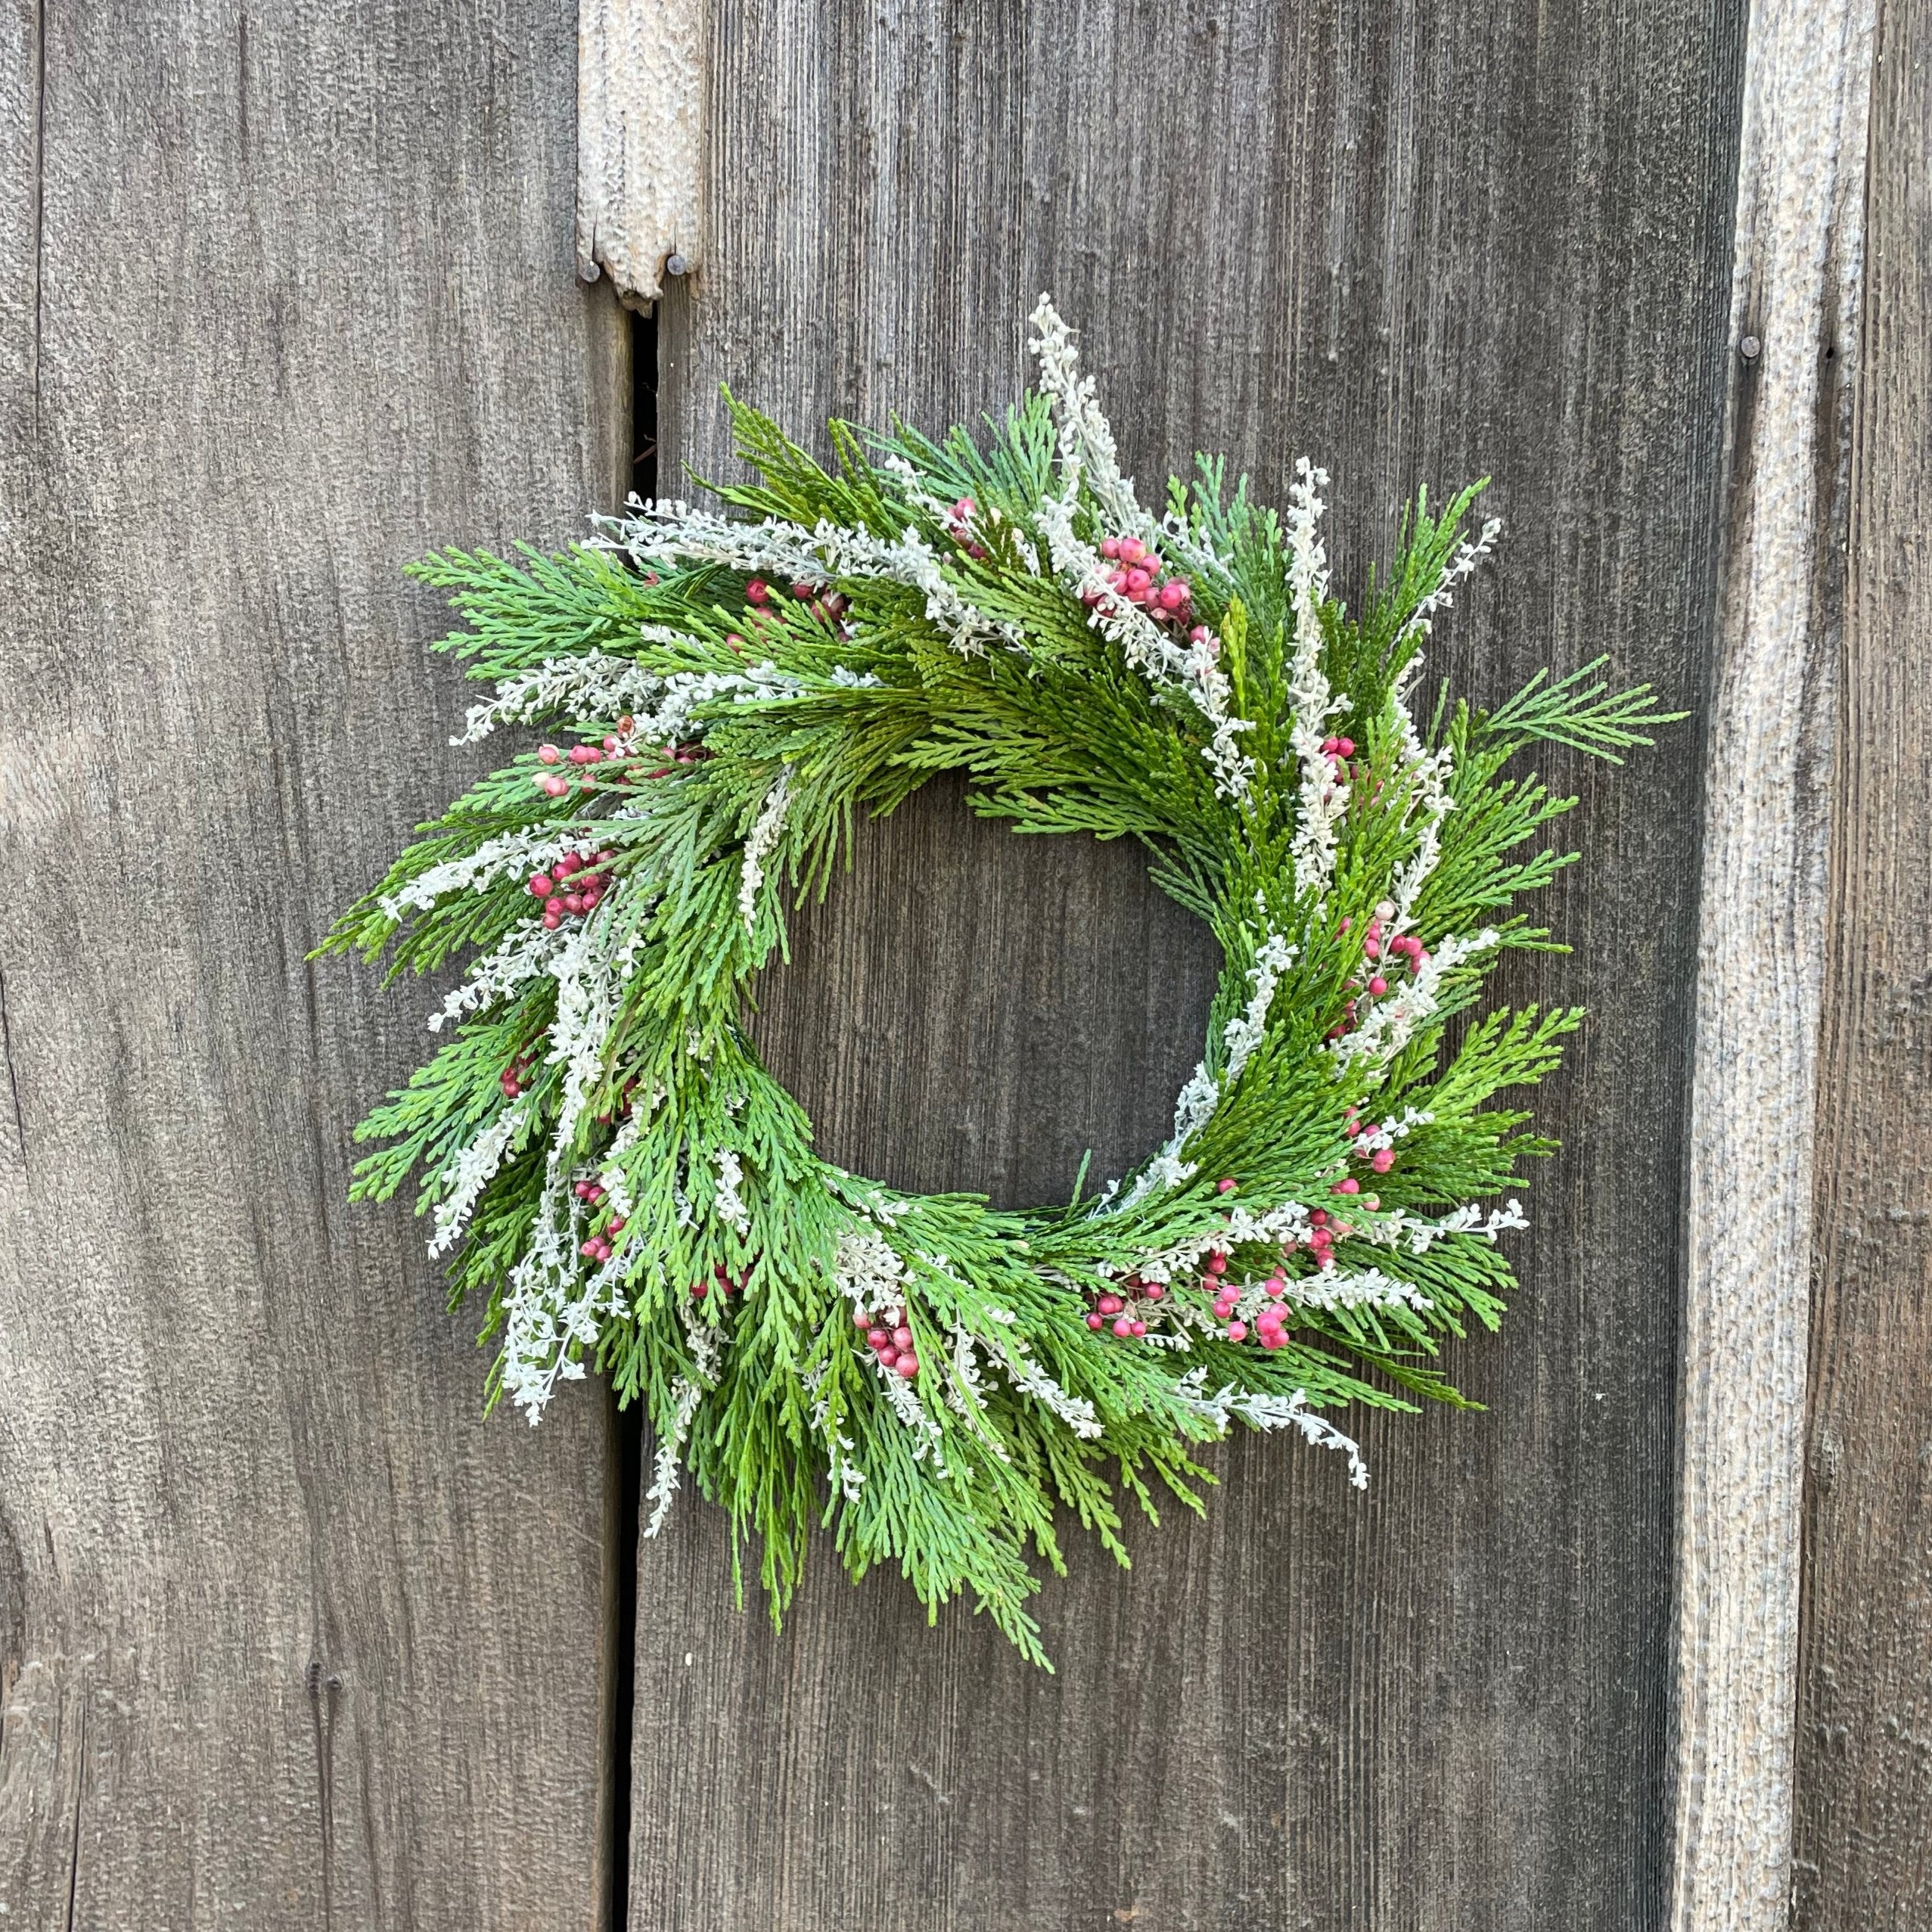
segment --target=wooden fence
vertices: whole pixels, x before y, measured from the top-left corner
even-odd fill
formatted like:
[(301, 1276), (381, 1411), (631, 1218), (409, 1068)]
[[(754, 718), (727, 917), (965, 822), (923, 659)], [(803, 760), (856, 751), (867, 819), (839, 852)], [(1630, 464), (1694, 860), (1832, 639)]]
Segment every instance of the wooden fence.
[[(1674, 1927), (1682, 1932), (1923, 1923), (1932, 1761), (1927, 1067), (1932, 361), (1932, 5), (1927, 0), (1065, 1), (582, 0), (397, 0), (310, 8), (8, 0), (0, 21), (0, 1927), (475, 1928)], [(1624, 774), (1554, 759), (1584, 852), (1548, 909), (1576, 950), (1517, 962), (1511, 992), (1592, 1008), (1544, 1115), (1565, 1147), (1539, 1182), (1512, 1319), (1454, 1365), (1487, 1413), (1368, 1422), (1368, 1496), (1278, 1441), (1231, 1444), (1208, 1515), (1138, 1538), (1131, 1575), (1083, 1553), (1042, 1601), (1057, 1675), (1030, 1670), (962, 1610), (929, 1631), (891, 1579), (853, 1589), (820, 1561), (783, 1633), (733, 1601), (723, 1524), (697, 1502), (639, 1545), (635, 1429), (580, 1390), (536, 1431), (479, 1416), (482, 1367), (403, 1207), (347, 1206), (348, 1126), (418, 1054), (421, 1000), (306, 951), (417, 820), (479, 768), (446, 742), (458, 680), (423, 650), (443, 613), (398, 570), (432, 543), (564, 542), (642, 475), (729, 471), (719, 381), (789, 421), (972, 419), (1026, 382), (1024, 315), (1045, 289), (1078, 327), (1132, 468), (1146, 477), (1218, 449), (1278, 500), (1299, 453), (1334, 474), (1338, 579), (1358, 588), (1412, 488), (1491, 474), (1503, 554), (1438, 637), (1438, 661), (1478, 700), (1604, 651), (1696, 717)], [(1197, 1049), (1213, 958), (1125, 849), (1013, 840), (936, 787), (876, 828), (765, 999), (759, 1033), (837, 1157), (900, 1183), (1039, 1199), (1152, 1144)]]

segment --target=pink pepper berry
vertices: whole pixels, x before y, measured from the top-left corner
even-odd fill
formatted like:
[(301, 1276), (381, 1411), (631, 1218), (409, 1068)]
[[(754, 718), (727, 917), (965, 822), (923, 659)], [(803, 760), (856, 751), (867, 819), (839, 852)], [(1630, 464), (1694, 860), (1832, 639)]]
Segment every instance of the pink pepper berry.
[(1387, 991), (1387, 983), (1385, 979), (1379, 975), (1371, 977), (1368, 984), (1368, 990), (1371, 996), (1380, 996)]
[(747, 583), (745, 593), (747, 601), (755, 605), (763, 605), (768, 602), (771, 595), (769, 587), (763, 579), (754, 578)]
[(1101, 555), (1110, 561), (1117, 560), (1120, 554), (1120, 539), (1110, 536), (1103, 539), (1099, 547)]
[(1228, 1323), (1225, 1332), (1227, 1339), (1231, 1342), (1239, 1343), (1246, 1340), (1249, 1331), (1246, 1324), (1238, 1319)]
[(554, 766), (561, 761), (563, 754), (554, 744), (545, 744), (540, 747), (537, 755), (540, 762), (547, 766)]
[(1131, 566), (1139, 564), (1148, 555), (1146, 547), (1139, 539), (1130, 537), (1120, 540), (1118, 547), (1118, 554), (1121, 559)]
[(1132, 1338), (1132, 1323), (1131, 1319), (1123, 1314), (1112, 1323), (1112, 1331), (1116, 1337), (1123, 1339)]
[(1360, 1192), (1360, 1184), (1353, 1176), (1346, 1176), (1336, 1184), (1333, 1191), (1340, 1194), (1354, 1194)]
[(865, 1337), (868, 1345), (876, 1352), (881, 1352), (892, 1346), (891, 1332), (881, 1327), (875, 1326), (868, 1330)]
[(1132, 1337), (1137, 1338), (1144, 1336), (1147, 1331), (1147, 1324), (1143, 1319), (1135, 1319), (1130, 1323), (1130, 1333)]
[(890, 1370), (895, 1367), (899, 1359), (899, 1351), (889, 1344), (886, 1348), (878, 1352), (877, 1360), (881, 1368)]
[(1341, 737), (1337, 740), (1337, 749), (1343, 757), (1351, 757), (1354, 755), (1356, 747), (1353, 741), (1347, 737)]
[(918, 1376), (920, 1365), (916, 1356), (913, 1353), (901, 1352), (894, 1366), (896, 1373), (902, 1378), (909, 1381)]
[(1363, 1197), (1363, 1203), (1366, 1208), (1371, 1212), (1378, 1211), (1381, 1206), (1379, 1197), (1373, 1193)]
[(1146, 1285), (1142, 1291), (1145, 1299), (1150, 1302), (1157, 1303), (1163, 1298), (1166, 1291), (1164, 1287), (1158, 1283), (1150, 1283)]
[(1157, 600), (1163, 609), (1171, 613), (1177, 610), (1187, 603), (1188, 598), (1188, 589), (1180, 580), (1170, 579), (1160, 587)]
[(532, 894), (540, 898), (548, 897), (554, 890), (554, 882), (547, 873), (540, 871), (533, 874), (529, 882), (528, 889)]
[(1393, 1149), (1381, 1149), (1374, 1153), (1369, 1162), (1372, 1170), (1378, 1174), (1387, 1174), (1394, 1165), (1395, 1155)]
[(1104, 1326), (1104, 1318), (1097, 1312), (1091, 1312), (1086, 1316), (1086, 1323), (1090, 1330), (1098, 1331)]
[(915, 1338), (909, 1326), (902, 1325), (896, 1326), (893, 1331), (892, 1338), (894, 1346), (902, 1351), (913, 1348)]
[(551, 797), (562, 797), (569, 789), (567, 781), (560, 777), (551, 776), (540, 781), (543, 791)]
[(1099, 1310), (1104, 1315), (1110, 1316), (1118, 1313), (1124, 1306), (1122, 1298), (1116, 1294), (1110, 1293), (1103, 1294), (1099, 1297), (1097, 1305)]
[(1216, 1182), (1216, 1193), (1224, 1195), (1235, 1191), (1238, 1184), (1235, 1179), (1231, 1177), (1223, 1177)]
[(1125, 592), (1129, 598), (1137, 600), (1146, 594), (1152, 582), (1145, 570), (1134, 567), (1126, 573)]

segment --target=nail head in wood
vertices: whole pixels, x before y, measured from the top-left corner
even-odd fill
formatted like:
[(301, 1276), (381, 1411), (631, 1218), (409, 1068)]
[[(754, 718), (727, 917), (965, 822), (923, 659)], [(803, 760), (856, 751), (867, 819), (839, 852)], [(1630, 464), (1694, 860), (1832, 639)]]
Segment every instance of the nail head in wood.
[(1755, 361), (1760, 355), (1762, 346), (1759, 338), (1754, 335), (1747, 335), (1742, 337), (1739, 343), (1739, 353), (1746, 361)]

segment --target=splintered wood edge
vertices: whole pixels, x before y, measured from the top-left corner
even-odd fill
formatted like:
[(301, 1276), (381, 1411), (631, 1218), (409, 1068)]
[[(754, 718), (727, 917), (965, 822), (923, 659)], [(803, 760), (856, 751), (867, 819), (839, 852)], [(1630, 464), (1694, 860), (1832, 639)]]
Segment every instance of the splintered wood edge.
[(1670, 1758), (1673, 1932), (1771, 1932), (1788, 1922), (1817, 1047), (1824, 955), (1829, 766), (1835, 716), (1875, 0), (1753, 0), (1749, 20), (1735, 227), (1725, 523), (1709, 731), (1686, 1219), (1688, 1229)]
[(678, 272), (696, 266), (700, 246), (700, 174), (701, 154), (702, 25), (701, 0), (579, 0), (579, 125), (576, 244), (579, 274), (589, 281), (606, 272), (626, 303), (647, 306), (662, 295), (667, 261), (679, 256)]

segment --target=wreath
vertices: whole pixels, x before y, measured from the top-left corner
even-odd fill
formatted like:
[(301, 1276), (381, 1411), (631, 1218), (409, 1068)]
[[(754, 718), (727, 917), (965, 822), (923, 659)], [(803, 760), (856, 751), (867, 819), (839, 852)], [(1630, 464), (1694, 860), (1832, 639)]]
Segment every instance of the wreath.
[[(929, 1611), (963, 1589), (1036, 1660), (1033, 1558), (1061, 1570), (1059, 1505), (1124, 1562), (1123, 1508), (1171, 1492), (1198, 1508), (1197, 1449), (1236, 1424), (1295, 1430), (1368, 1474), (1333, 1411), (1461, 1399), (1437, 1365), (1442, 1338), (1496, 1326), (1514, 1278), (1498, 1236), (1520, 1225), (1519, 1164), (1552, 1148), (1499, 1095), (1547, 1074), (1579, 1012), (1477, 1007), (1484, 979), (1510, 949), (1552, 945), (1512, 905), (1568, 861), (1535, 836), (1572, 803), (1505, 766), (1538, 739), (1611, 758), (1663, 721), (1642, 688), (1611, 694), (1589, 666), (1484, 712), (1439, 695), (1420, 725), (1413, 700), (1430, 626), (1493, 545), (1497, 524), (1463, 533), (1477, 486), (1405, 516), (1396, 564), (1352, 614), (1332, 592), (1320, 528), (1325, 474), (1303, 460), (1278, 517), (1204, 458), (1158, 517), (1140, 505), (1063, 321), (1044, 298), (1032, 318), (1040, 383), (985, 439), (831, 425), (829, 471), (726, 391), (741, 452), (759, 479), (714, 492), (735, 513), (640, 500), (563, 555), (437, 553), (414, 573), (448, 592), (467, 626), (442, 644), (492, 686), (456, 743), (551, 720), (554, 738), (518, 753), (436, 819), (327, 941), (420, 973), (472, 955), (430, 1023), (446, 1043), (362, 1123), (355, 1194), (380, 1201), (416, 1173), (457, 1301), (481, 1296), (497, 1352), (489, 1389), (538, 1419), (558, 1385), (596, 1369), (645, 1409), (656, 1444), (646, 1535), (661, 1527), (682, 1469), (752, 1537), (775, 1616), (791, 1597), (812, 1524), (829, 1527), (851, 1575), (896, 1562)], [(825, 889), (861, 811), (884, 815), (939, 771), (965, 773), (974, 810), (1020, 831), (1137, 839), (1161, 888), (1210, 926), (1225, 958), (1203, 1054), (1159, 1151), (1120, 1181), (1027, 1213), (887, 1187), (822, 1158), (805, 1111), (763, 1067), (746, 1023), (755, 975), (787, 946), (786, 908)]]

